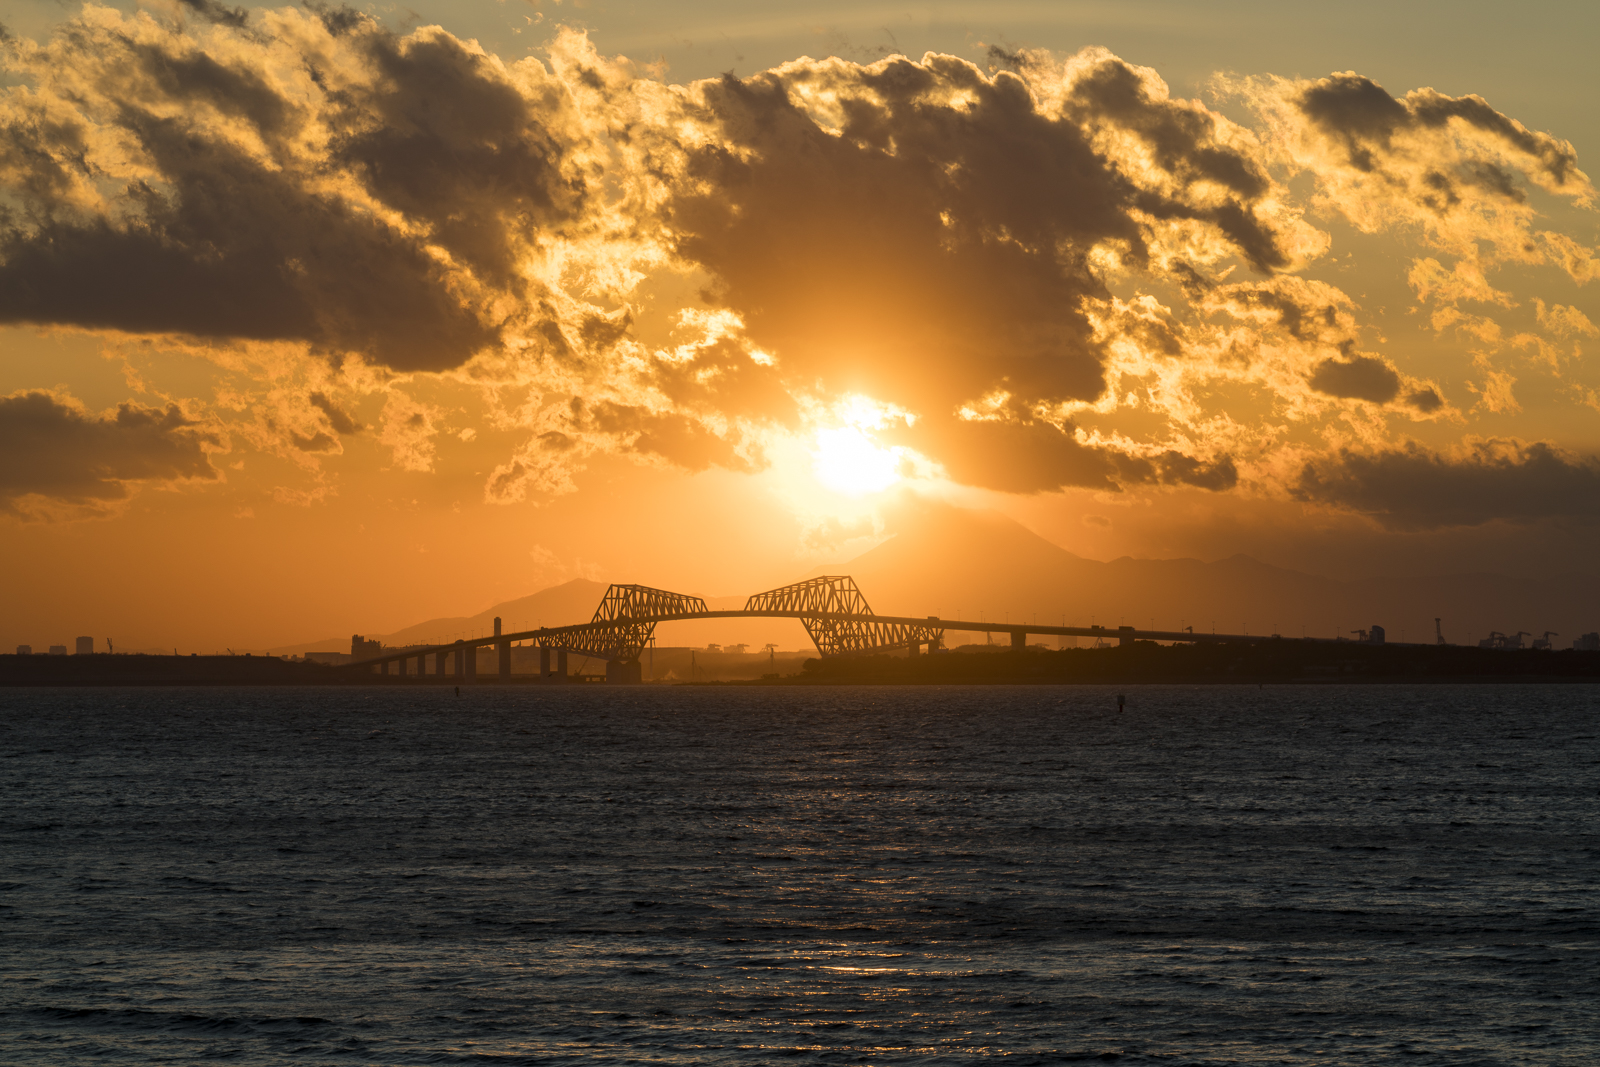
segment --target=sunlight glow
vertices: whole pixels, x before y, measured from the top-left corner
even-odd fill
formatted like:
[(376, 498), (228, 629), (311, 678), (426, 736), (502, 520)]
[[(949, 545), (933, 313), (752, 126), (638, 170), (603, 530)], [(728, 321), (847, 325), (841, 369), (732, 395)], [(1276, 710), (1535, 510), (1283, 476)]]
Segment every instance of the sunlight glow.
[(821, 430), (816, 435), (817, 447), (813, 452), (813, 469), (820, 482), (832, 490), (852, 496), (859, 496), (884, 490), (900, 480), (899, 468), (900, 458), (895, 451), (878, 447), (868, 435), (859, 428), (849, 426), (840, 428)]

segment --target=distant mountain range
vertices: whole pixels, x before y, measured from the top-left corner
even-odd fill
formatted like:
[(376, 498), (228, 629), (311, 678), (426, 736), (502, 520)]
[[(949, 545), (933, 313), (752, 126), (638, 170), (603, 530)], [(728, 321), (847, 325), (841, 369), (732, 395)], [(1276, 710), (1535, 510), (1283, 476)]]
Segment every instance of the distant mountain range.
[[(1155, 627), (1329, 637), (1381, 624), (1391, 641), (1433, 641), (1435, 617), (1452, 643), (1472, 644), (1492, 631), (1557, 632), (1556, 647), (1568, 647), (1576, 634), (1600, 630), (1600, 577), (1578, 574), (1564, 580), (1541, 582), (1489, 574), (1382, 577), (1346, 582), (1273, 567), (1243, 555), (1208, 563), (1195, 559), (1094, 561), (1073, 555), (1003, 516), (948, 508), (930, 512), (919, 525), (842, 564), (818, 568), (809, 575), (851, 574), (878, 613), (1047, 624)], [(577, 579), (466, 617), (432, 619), (389, 634), (368, 634), (390, 645), (438, 642), (491, 631), (494, 616), (503, 618), (507, 632), (590, 620), (606, 589), (606, 583)], [(775, 644), (789, 650), (809, 643), (797, 623), (779, 620), (721, 620), (659, 627), (658, 645)], [(349, 635), (267, 651), (349, 650)], [(707, 599), (712, 609), (742, 608), (743, 596)]]
[[(380, 640), (388, 646), (445, 643), (460, 638), (493, 632), (493, 619), (500, 616), (507, 632), (585, 621), (592, 618), (608, 584), (584, 579), (575, 579), (527, 596), (495, 605), (472, 616), (435, 618), (386, 634), (362, 634), (367, 638)], [(351, 634), (267, 650), (275, 654), (299, 653), (308, 650), (350, 652)]]
[(1115, 625), (1329, 637), (1378, 624), (1385, 627), (1389, 640), (1432, 641), (1437, 617), (1448, 641), (1470, 644), (1492, 631), (1558, 631), (1557, 647), (1570, 647), (1571, 636), (1600, 629), (1600, 578), (1579, 574), (1560, 581), (1540, 582), (1489, 574), (1386, 577), (1341, 581), (1274, 567), (1243, 555), (1210, 563), (1192, 559), (1149, 560), (1126, 557), (1107, 562), (1084, 559), (1060, 548), (1002, 516), (950, 509), (845, 564), (877, 612), (888, 614), (927, 615), (1078, 625)]

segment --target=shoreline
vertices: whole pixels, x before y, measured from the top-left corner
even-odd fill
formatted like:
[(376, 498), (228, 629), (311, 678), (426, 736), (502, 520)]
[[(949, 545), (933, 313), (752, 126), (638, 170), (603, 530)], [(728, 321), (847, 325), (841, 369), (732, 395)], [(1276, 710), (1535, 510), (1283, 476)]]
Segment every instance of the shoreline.
[[(633, 685), (778, 687), (846, 685), (981, 685), (1294, 684), (1311, 686), (1353, 684), (1495, 684), (1509, 682), (1544, 684), (1600, 682), (1600, 651), (1499, 649), (1453, 646), (1331, 644), (1272, 638), (1252, 645), (1159, 645), (1147, 643), (1092, 649), (1031, 649), (988, 652), (946, 652), (930, 656), (885, 655), (808, 659), (798, 674), (752, 678), (645, 681)], [(506, 688), (603, 684), (603, 676), (590, 674), (558, 680), (520, 673), (506, 678), (481, 674), (471, 683), (452, 676), (379, 675), (316, 663), (247, 656), (135, 656), (0, 656), (0, 688), (144, 686), (352, 686)]]

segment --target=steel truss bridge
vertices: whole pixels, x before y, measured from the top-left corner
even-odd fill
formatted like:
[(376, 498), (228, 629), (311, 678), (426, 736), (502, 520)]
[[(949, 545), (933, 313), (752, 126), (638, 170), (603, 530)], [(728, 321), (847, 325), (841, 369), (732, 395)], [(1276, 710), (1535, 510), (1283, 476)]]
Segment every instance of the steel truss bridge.
[(709, 610), (703, 598), (637, 585), (611, 584), (591, 622), (502, 634), (500, 618), (495, 619), (493, 635), (430, 646), (394, 650), (346, 665), (339, 669), (389, 674), (393, 665), (399, 675), (428, 676), (428, 658), (434, 658), (433, 676), (447, 677), (446, 667), (460, 683), (477, 681), (477, 650), (494, 647), (499, 679), (510, 680), (512, 643), (531, 642), (540, 648), (540, 679), (566, 681), (568, 654), (605, 661), (607, 682), (641, 682), (641, 658), (659, 623), (720, 618), (791, 618), (800, 621), (823, 657), (871, 654), (905, 650), (914, 655), (942, 650), (946, 631), (1008, 633), (1013, 650), (1026, 649), (1028, 635), (1090, 637), (1127, 646), (1138, 640), (1181, 642), (1260, 642), (1266, 636), (1147, 630), (1126, 626), (1114, 628), (983, 622), (876, 615), (850, 576), (818, 577), (751, 596), (742, 610)]

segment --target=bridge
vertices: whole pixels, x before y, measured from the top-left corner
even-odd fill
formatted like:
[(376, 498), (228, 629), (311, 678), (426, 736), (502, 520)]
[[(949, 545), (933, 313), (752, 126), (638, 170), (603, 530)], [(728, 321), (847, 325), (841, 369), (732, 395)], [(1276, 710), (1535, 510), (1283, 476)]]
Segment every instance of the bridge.
[(495, 619), (493, 635), (430, 646), (391, 651), (339, 667), (344, 670), (426, 677), (431, 656), (435, 678), (453, 675), (458, 683), (476, 683), (478, 649), (494, 648), (498, 679), (510, 681), (512, 644), (527, 641), (539, 646), (540, 680), (556, 682), (568, 680), (567, 657), (573, 654), (604, 661), (608, 683), (642, 682), (641, 656), (659, 623), (722, 618), (786, 618), (800, 620), (822, 657), (874, 654), (904, 650), (913, 656), (941, 652), (946, 631), (1008, 633), (1013, 650), (1025, 650), (1029, 635), (1091, 637), (1127, 645), (1139, 640), (1177, 642), (1260, 642), (1266, 636), (1145, 630), (1123, 625), (1116, 628), (1017, 624), (876, 615), (850, 576), (824, 576), (752, 595), (742, 610), (709, 610), (703, 598), (639, 585), (611, 584), (590, 622), (502, 634), (500, 618)]

